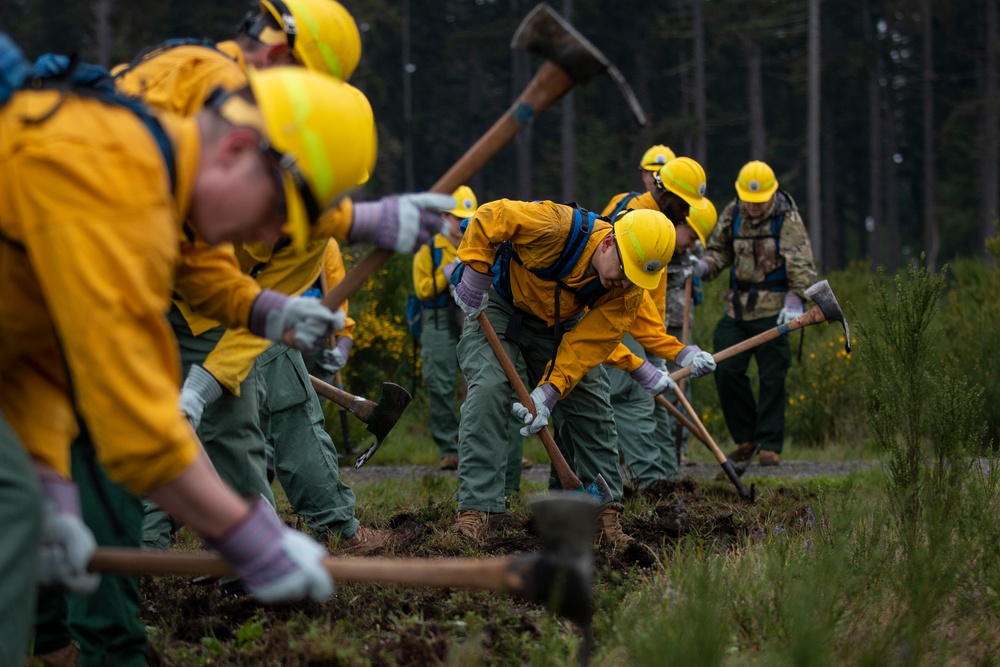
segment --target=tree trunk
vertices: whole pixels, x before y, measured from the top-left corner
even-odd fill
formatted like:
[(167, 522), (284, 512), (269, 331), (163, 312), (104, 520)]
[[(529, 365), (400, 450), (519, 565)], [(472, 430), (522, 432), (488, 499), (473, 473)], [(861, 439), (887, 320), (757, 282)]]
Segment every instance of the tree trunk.
[[(562, 142), (562, 201), (567, 202), (576, 201), (575, 189), (576, 175), (576, 152), (574, 93), (571, 89), (566, 95), (562, 102), (561, 138)], [(564, 0), (562, 10), (563, 17), (572, 24), (572, 18), (573, 4), (572, 0)]]
[(747, 81), (750, 134), (750, 159), (767, 161), (768, 157), (766, 153), (766, 136), (764, 115), (762, 75), (762, 59), (760, 45), (755, 37), (748, 37), (745, 41), (748, 68)]
[(898, 130), (895, 111), (895, 94), (890, 85), (887, 91), (884, 107), (883, 126), (883, 161), (885, 168), (885, 267), (890, 274), (896, 272), (900, 264), (899, 197), (899, 170), (896, 158), (898, 151)]
[(826, 255), (823, 243), (823, 236), (820, 179), (820, 125), (821, 79), (820, 53), (821, 51), (820, 0), (810, 0), (809, 7), (808, 99), (807, 142), (808, 217), (808, 227), (815, 259), (822, 263)]
[(998, 143), (998, 115), (1000, 111), (998, 100), (997, 50), (998, 28), (997, 0), (988, 0), (986, 14), (986, 39), (985, 60), (983, 74), (984, 87), (980, 179), (981, 200), (980, 225), (981, 231), (980, 249), (986, 257), (991, 257), (985, 250), (985, 240), (997, 234), (995, 225), (1000, 206), (998, 194), (1000, 165), (1000, 143)]
[(927, 267), (933, 271), (937, 269), (940, 247), (940, 235), (935, 212), (935, 191), (936, 177), (935, 164), (936, 154), (934, 142), (933, 85), (933, 62), (932, 5), (931, 0), (922, 0), (922, 16), (924, 23), (924, 31), (922, 43), (923, 71), (923, 126), (922, 130), (924, 151), (923, 208), (924, 238)]
[(703, 0), (693, 0), (693, 12), (694, 60), (693, 83), (694, 113), (696, 121), (696, 129), (694, 147), (694, 157), (700, 164), (705, 165), (707, 160), (707, 147), (706, 130), (707, 126), (706, 111), (705, 56), (705, 42), (703, 4)]
[[(839, 190), (837, 178), (829, 178), (824, 182), (821, 210), (824, 223), (824, 252), (822, 264), (826, 272), (847, 267), (847, 242), (851, 234), (840, 221), (835, 205), (839, 200)], [(821, 156), (822, 174), (836, 174), (835, 145), (838, 139), (833, 120), (833, 114), (823, 114), (821, 121), (823, 129), (821, 133)]]
[(403, 161), (404, 165), (404, 192), (411, 192), (415, 190), (412, 119), (412, 73), (415, 68), (411, 62), (410, 33), (411, 23), (410, 0), (403, 0), (402, 13), (402, 64), (403, 88), (402, 92), (404, 133)]
[(107, 68), (111, 66), (111, 55), (113, 51), (113, 33), (111, 23), (111, 18), (113, 10), (113, 0), (94, 0), (92, 7), (95, 29), (94, 52), (93, 56), (95, 63)]
[[(865, 228), (860, 238), (868, 238), (868, 253), (873, 270), (885, 263), (884, 224), (882, 211), (883, 191), (883, 176), (881, 134), (882, 130), (881, 110), (880, 57), (878, 43), (873, 30), (875, 19), (866, 0), (863, 13), (864, 29), (869, 48), (867, 68), (868, 78), (869, 162), (869, 213), (865, 221)], [(859, 256), (865, 256), (862, 250)]]

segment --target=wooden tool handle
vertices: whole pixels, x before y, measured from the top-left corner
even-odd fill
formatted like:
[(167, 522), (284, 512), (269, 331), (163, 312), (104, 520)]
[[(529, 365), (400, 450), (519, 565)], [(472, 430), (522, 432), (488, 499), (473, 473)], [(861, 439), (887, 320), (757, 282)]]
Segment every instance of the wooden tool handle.
[[(785, 325), (778, 326), (764, 332), (714, 354), (713, 358), (717, 363), (732, 357), (801, 328), (826, 321), (825, 315), (818, 306), (813, 306), (801, 316)], [(691, 374), (691, 367), (687, 366), (674, 372), (669, 375), (675, 382), (687, 377)]]
[(674, 392), (690, 419), (693, 426), (697, 429), (696, 434), (700, 432), (700, 438), (707, 446), (719, 463), (725, 462), (728, 459), (715, 442), (692, 407), (686, 396), (680, 389), (679, 385), (674, 385)]
[(661, 394), (656, 396), (656, 402), (663, 407), (683, 426), (694, 436), (708, 446), (708, 442), (704, 437), (702, 433), (682, 412), (669, 402), (670, 401)]
[(353, 414), (361, 421), (367, 423), (378, 404), (361, 397), (354, 396), (315, 377), (310, 375), (310, 381), (315, 391), (320, 395), (332, 401)]
[[(441, 559), (337, 558), (327, 557), (323, 562), (325, 568), (337, 582), (351, 582), (398, 584), (417, 586), (453, 587), (512, 592), (521, 592), (524, 586), (521, 576), (509, 568), (511, 558), (473, 559), (469, 558)], [(234, 572), (231, 566), (219, 556), (208, 553), (182, 553), (167, 551), (148, 551), (137, 549), (103, 547), (96, 550), (88, 568), (91, 572), (145, 575), (197, 576), (201, 575), (232, 576)]]
[[(513, 364), (484, 311), (478, 315), (478, 321), (488, 341), (517, 395), (519, 400), (534, 415), (534, 403)], [(554, 440), (548, 427), (543, 427), (538, 433), (554, 467), (559, 480), (563, 488), (569, 490), (578, 490), (582, 484), (579, 478), (569, 466)]]

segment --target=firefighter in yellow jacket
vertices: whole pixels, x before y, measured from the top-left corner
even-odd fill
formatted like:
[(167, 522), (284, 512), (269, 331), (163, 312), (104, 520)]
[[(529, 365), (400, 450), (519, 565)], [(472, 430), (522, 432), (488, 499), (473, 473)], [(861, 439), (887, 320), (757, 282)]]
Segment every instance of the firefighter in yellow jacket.
[(459, 358), (469, 385), (459, 436), (459, 479), (457, 532), (473, 539), (480, 537), (490, 513), (504, 512), (503, 492), (504, 450), (495, 446), (504, 439), (511, 386), (476, 320), (484, 310), (512, 358), (523, 357), (529, 377), (536, 386), (531, 394), (537, 416), (532, 418), (529, 409), (517, 402), (514, 412), (525, 424), (522, 435), (537, 433), (556, 410), (556, 437), (570, 465), (587, 485), (600, 474), (608, 482), (615, 502), (601, 509), (598, 541), (619, 545), (629, 542), (619, 523), (621, 487), (616, 436), (606, 373), (601, 365), (631, 326), (645, 290), (655, 285), (674, 250), (674, 227), (660, 212), (634, 211), (612, 224), (587, 211), (547, 201), (533, 203), (502, 200), (482, 205), (470, 220), (457, 255), (464, 265), (455, 289), (456, 301), (470, 319), (459, 345)]
[[(69, 480), (69, 443), (85, 423), (102, 466), (135, 494), (147, 494), (208, 539), (233, 565), (251, 591), (263, 602), (309, 597), (324, 599), (333, 593), (333, 582), (321, 564), (326, 549), (284, 526), (267, 503), (248, 504), (222, 484), (177, 407), (179, 378), (176, 348), (164, 316), (172, 290), (182, 219), (205, 241), (276, 240), (286, 220), (306, 198), (325, 208), (351, 180), (329, 188), (319, 178), (351, 131), (375, 132), (370, 110), (359, 105), (359, 93), (345, 84), (298, 69), (278, 69), (250, 77), (251, 89), (236, 92), (194, 118), (156, 120), (133, 103), (123, 106), (110, 95), (78, 95), (64, 87), (49, 91), (40, 77), (25, 91), (15, 93), (0, 111), (0, 358), (0, 430), (3, 476), (18, 476), (0, 504), (5, 532), (2, 562), (5, 583), (0, 604), (0, 649), (4, 664), (17, 664), (24, 652), (33, 595), (25, 583), (61, 584), (80, 592), (93, 591), (100, 579), (86, 570), (96, 543), (80, 517), (77, 489)], [(38, 482), (15, 454), (21, 445), (30, 456)], [(305, 151), (304, 132), (319, 143), (320, 150)], [(40, 535), (41, 557), (31, 556)], [(20, 497), (8, 492), (25, 487)]]

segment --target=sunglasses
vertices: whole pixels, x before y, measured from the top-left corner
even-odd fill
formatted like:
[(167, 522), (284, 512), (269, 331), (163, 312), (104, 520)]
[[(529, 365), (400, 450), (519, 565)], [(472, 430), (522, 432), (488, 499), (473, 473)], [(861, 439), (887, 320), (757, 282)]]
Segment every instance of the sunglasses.
[(623, 260), (617, 240), (618, 239), (613, 237), (615, 247), (618, 260), (619, 268), (621, 272), (622, 277), (625, 277), (625, 271), (623, 263)]

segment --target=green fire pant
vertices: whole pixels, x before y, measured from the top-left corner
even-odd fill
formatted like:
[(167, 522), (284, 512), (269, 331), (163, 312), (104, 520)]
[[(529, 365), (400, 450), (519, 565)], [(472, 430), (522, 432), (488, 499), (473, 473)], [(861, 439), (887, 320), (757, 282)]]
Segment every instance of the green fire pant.
[[(654, 418), (656, 422), (655, 440), (666, 451), (674, 452), (672, 460), (664, 454), (667, 459), (665, 463), (668, 467), (673, 464), (673, 474), (667, 478), (676, 478), (679, 453), (686, 453), (689, 434), (686, 429), (678, 430), (676, 421), (665, 407), (655, 403)], [(671, 403), (683, 411), (683, 407), (679, 403), (675, 393), (671, 390), (664, 392), (663, 396)], [(680, 340), (682, 332), (681, 327), (668, 327), (668, 333)], [(666, 365), (668, 372), (673, 372), (681, 368), (677, 363), (667, 360)], [(685, 395), (691, 401), (691, 381), (689, 377), (685, 384)], [(681, 439), (678, 445), (678, 434)]]
[[(786, 401), (785, 379), (791, 364), (791, 353), (788, 336), (782, 336), (719, 363), (714, 375), (722, 409), (729, 432), (736, 444), (752, 441), (758, 443), (765, 449), (781, 453), (784, 436), (784, 413)], [(737, 321), (724, 315), (717, 325), (714, 336), (714, 350), (720, 351), (776, 327), (777, 315), (750, 321)], [(756, 357), (759, 374), (759, 400), (755, 403), (747, 372), (751, 357)]]
[[(507, 465), (506, 435), (514, 397), (513, 390), (478, 323), (468, 321), (458, 348), (461, 367), (468, 381), (469, 387), (459, 431), (459, 476), (458, 509), (502, 513), (505, 507), (503, 494)], [(610, 388), (604, 368), (599, 365), (580, 380), (571, 393), (560, 401), (553, 412), (553, 431), (564, 457), (586, 486), (600, 474), (607, 480), (615, 502), (621, 499), (622, 485), (618, 461), (617, 435), (609, 395)], [(486, 312), (511, 359), (523, 358), (531, 387), (540, 381), (552, 351), (554, 331), (543, 322), (530, 316), (524, 317), (517, 343), (503, 337), (515, 308), (492, 291)], [(549, 482), (559, 488), (553, 470)], [(569, 320), (565, 324), (568, 330), (576, 322)]]
[[(673, 479), (677, 477), (676, 457), (671, 442), (656, 440), (655, 401), (627, 372), (608, 366), (607, 370), (611, 387), (611, 398), (619, 446), (632, 484), (641, 489), (660, 479)], [(622, 342), (634, 353), (645, 360), (647, 354), (631, 335), (626, 335)]]
[[(40, 593), (35, 632), (34, 654), (44, 654), (66, 646), (74, 638), (80, 646), (79, 665), (87, 667), (101, 667), (112, 665), (126, 667), (144, 667), (146, 663), (146, 644), (145, 627), (139, 619), (141, 604), (138, 580), (134, 577), (103, 574), (98, 590), (89, 596), (54, 590)], [(86, 442), (79, 440), (72, 446), (72, 474), (80, 489), (83, 518), (100, 546), (140, 547), (141, 543), (142, 503), (124, 488), (108, 479), (103, 470), (85, 455)]]
[[(459, 386), (459, 364), (456, 350), (460, 332), (453, 331), (448, 321), (460, 322), (464, 315), (456, 306), (450, 304), (442, 308), (423, 308), (421, 320), (421, 338), (422, 378), (428, 390), (429, 398), (431, 436), (439, 448), (441, 457), (458, 456), (459, 417), (456, 413), (456, 396)], [(449, 314), (449, 309), (457, 311)]]
[(0, 637), (0, 665), (22, 665), (28, 652), (36, 601), (36, 575), (42, 513), (42, 495), (30, 458), (19, 440), (0, 413), (0, 524), (3, 528), (3, 537), (0, 541)]

